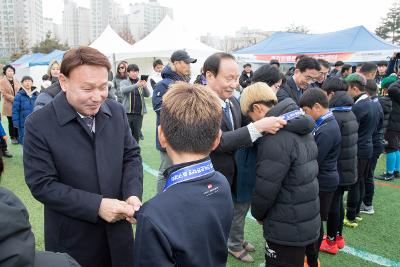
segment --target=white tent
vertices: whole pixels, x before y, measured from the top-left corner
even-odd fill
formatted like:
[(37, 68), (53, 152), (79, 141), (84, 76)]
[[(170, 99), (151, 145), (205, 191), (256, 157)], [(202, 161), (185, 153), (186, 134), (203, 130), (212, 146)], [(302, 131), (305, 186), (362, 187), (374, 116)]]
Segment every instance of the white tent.
[(192, 66), (192, 71), (193, 75), (197, 75), (205, 59), (211, 54), (220, 51), (208, 46), (198, 40), (187, 31), (168, 16), (166, 16), (153, 31), (144, 38), (133, 45), (128, 53), (124, 53), (116, 54), (116, 60), (126, 60), (130, 63), (134, 63), (138, 64), (142, 73), (150, 73), (152, 69), (152, 62), (156, 57), (164, 60), (168, 60), (174, 51), (181, 49), (186, 50), (192, 58), (198, 59), (197, 63)]
[(132, 46), (124, 40), (112, 29), (110, 25), (108, 25), (99, 37), (93, 42), (89, 45), (89, 46), (98, 50), (104, 54), (108, 56), (110, 56), (114, 54), (117, 55), (121, 53), (126, 53), (132, 50)]

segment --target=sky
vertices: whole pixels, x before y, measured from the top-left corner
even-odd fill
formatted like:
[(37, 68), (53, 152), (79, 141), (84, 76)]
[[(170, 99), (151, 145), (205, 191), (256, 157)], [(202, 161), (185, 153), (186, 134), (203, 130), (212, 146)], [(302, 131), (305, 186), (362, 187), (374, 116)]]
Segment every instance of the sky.
[[(173, 8), (174, 21), (182, 24), (195, 35), (200, 36), (208, 33), (220, 36), (232, 35), (242, 27), (271, 31), (285, 30), (290, 24), (303, 25), (312, 33), (322, 33), (335, 31), (356, 26), (363, 25), (373, 33), (379, 24), (382, 17), (384, 17), (395, 0), (366, 1), (358, 0), (275, 0), (247, 0), (243, 1), (231, 0), (158, 0), (159, 4)], [(50, 17), (57, 23), (61, 23), (63, 6), (63, 0), (42, 0), (44, 17)], [(146, 2), (146, 0), (141, 1), (127, 0), (114, 0), (128, 11), (129, 3)], [(90, 0), (79, 0), (77, 6), (90, 7)]]

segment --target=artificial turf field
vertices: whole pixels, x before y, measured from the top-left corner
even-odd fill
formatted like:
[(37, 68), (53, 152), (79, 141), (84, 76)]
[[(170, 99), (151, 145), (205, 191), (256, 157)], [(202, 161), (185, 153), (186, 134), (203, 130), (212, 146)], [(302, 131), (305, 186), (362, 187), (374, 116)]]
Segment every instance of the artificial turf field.
[[(343, 229), (347, 247), (334, 256), (320, 253), (321, 266), (338, 266), (342, 267), (367, 266), (400, 266), (400, 179), (390, 182), (380, 182), (376, 185), (374, 203), (375, 215), (363, 215), (363, 220), (357, 229)], [(27, 206), (30, 216), (30, 221), (36, 237), (37, 247), (40, 251), (44, 249), (43, 236), (43, 206), (33, 198), (24, 180), (22, 161), (22, 150), (20, 145), (9, 145), (9, 149), (14, 156), (10, 159), (5, 158), (5, 171), (0, 185), (13, 191), (23, 202)], [(149, 108), (149, 112), (145, 115), (142, 129), (145, 140), (140, 143), (145, 170), (144, 175), (144, 191), (143, 200), (145, 201), (154, 196), (156, 185), (156, 178), (154, 174), (159, 165), (159, 155), (155, 148), (155, 113)], [(254, 264), (244, 264), (229, 256), (227, 266), (233, 267), (240, 266), (263, 266), (264, 258), (264, 241), (261, 226), (249, 217), (246, 221), (245, 238), (256, 246), (256, 252), (251, 253), (255, 260)], [(384, 165), (385, 156), (382, 154), (375, 174), (381, 174), (384, 170)], [(3, 119), (3, 125), (6, 130), (8, 129), (5, 116)], [(151, 103), (147, 101), (147, 106), (151, 107)]]

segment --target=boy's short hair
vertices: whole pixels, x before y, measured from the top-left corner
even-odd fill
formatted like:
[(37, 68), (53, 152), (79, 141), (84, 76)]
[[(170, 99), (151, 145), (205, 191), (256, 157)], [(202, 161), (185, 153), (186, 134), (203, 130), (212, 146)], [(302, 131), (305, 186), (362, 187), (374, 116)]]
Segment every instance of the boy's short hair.
[(365, 90), (369, 95), (373, 96), (377, 94), (378, 92), (378, 87), (375, 81), (376, 80), (370, 79), (368, 79), (366, 83)]
[(329, 106), (328, 98), (326, 92), (319, 88), (312, 88), (314, 89), (309, 89), (305, 91), (300, 100), (300, 106), (301, 108), (306, 107), (312, 108), (316, 103), (320, 104), (323, 108), (328, 108)]
[(277, 98), (275, 94), (270, 87), (266, 83), (262, 82), (258, 82), (253, 84), (252, 84), (245, 88), (242, 93), (240, 99), (241, 110), (243, 115), (247, 115), (248, 113), (253, 111), (253, 105), (262, 103), (266, 105), (267, 107), (271, 107), (277, 104)]
[(366, 91), (365, 90), (365, 87), (367, 82), (365, 76), (361, 74), (357, 73), (354, 73), (349, 75), (344, 79), (349, 87), (356, 87), (362, 92)]
[(341, 79), (337, 77), (333, 77), (328, 79), (323, 83), (322, 87), (322, 91), (323, 89), (328, 95), (333, 92), (342, 91), (347, 91), (347, 84)]
[(382, 61), (378, 61), (376, 65), (379, 67), (380, 66), (386, 66), (387, 67), (388, 66), (388, 62), (384, 60), (380, 60)]
[(209, 88), (196, 84), (192, 85), (184, 82), (177, 82), (172, 85), (164, 96), (161, 110), (160, 125), (167, 140), (172, 149), (178, 152), (198, 153), (209, 153), (219, 133), (222, 116), (222, 108), (218, 96)]
[(33, 78), (30, 76), (23, 76), (22, 80), (21, 81), (22, 84), (25, 80), (30, 80), (33, 84)]
[(352, 69), (352, 65), (348, 64), (344, 64), (342, 67), (341, 71), (342, 75), (344, 72), (349, 70)]
[(255, 71), (252, 78), (252, 83), (261, 82), (263, 82), (271, 86), (278, 82), (278, 81), (282, 79), (280, 71), (275, 67), (269, 64), (264, 64)]

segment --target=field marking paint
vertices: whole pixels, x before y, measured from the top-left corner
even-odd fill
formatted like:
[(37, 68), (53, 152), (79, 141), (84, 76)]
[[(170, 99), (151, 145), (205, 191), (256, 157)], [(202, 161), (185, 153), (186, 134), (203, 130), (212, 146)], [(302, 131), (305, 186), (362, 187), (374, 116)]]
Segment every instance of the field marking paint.
[[(382, 266), (396, 267), (400, 267), (400, 262), (397, 262), (383, 257), (378, 255), (354, 248), (346, 245), (343, 249), (339, 250), (347, 254), (349, 254), (357, 257), (367, 261), (375, 263)], [(256, 221), (256, 219), (248, 212), (246, 216), (249, 219)]]
[[(347, 254), (349, 254), (370, 262), (372, 262), (382, 266), (396, 267), (400, 267), (400, 262), (397, 262), (383, 257), (378, 255), (374, 254), (348, 246), (345, 246), (341, 251)], [(143, 163), (143, 167), (144, 171), (156, 177), (158, 176), (158, 171), (152, 168), (147, 164)], [(376, 184), (384, 186), (396, 186), (384, 183), (379, 182), (375, 182)], [(255, 221), (255, 218), (248, 212), (246, 216), (247, 218)], [(262, 263), (259, 265), (261, 266), (264, 264)]]
[(400, 189), (400, 185), (386, 183), (378, 181), (375, 181), (375, 184), (380, 186), (389, 187), (393, 188)]

